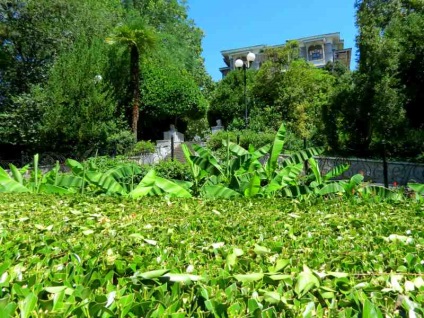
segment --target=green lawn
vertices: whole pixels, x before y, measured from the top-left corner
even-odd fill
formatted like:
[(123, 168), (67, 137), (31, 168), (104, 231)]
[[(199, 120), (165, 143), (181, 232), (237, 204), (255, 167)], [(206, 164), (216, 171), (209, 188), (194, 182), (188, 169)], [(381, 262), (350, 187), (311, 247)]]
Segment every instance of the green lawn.
[(414, 309), (417, 316), (423, 315), (424, 291), (424, 207), (416, 203), (382, 204), (339, 201), (329, 201), (314, 205), (283, 200), (257, 200), (209, 201), (198, 199), (183, 200), (150, 198), (138, 202), (108, 197), (92, 197), (3, 194), (0, 199), (0, 317), (235, 317), (398, 317)]

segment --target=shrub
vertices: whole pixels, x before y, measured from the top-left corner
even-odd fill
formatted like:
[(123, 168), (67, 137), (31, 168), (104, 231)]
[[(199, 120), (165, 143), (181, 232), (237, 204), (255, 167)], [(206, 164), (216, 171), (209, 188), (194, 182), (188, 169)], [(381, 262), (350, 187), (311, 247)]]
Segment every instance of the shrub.
[(242, 131), (220, 131), (212, 135), (207, 142), (207, 146), (212, 150), (217, 151), (223, 147), (222, 140), (226, 140), (228, 139), (233, 142), (238, 142), (244, 148), (248, 149), (249, 145), (253, 145), (256, 149), (261, 147), (274, 141), (275, 133), (268, 132), (264, 132), (260, 133), (250, 130), (244, 130)]
[(173, 179), (177, 180), (190, 181), (192, 178), (187, 164), (184, 164), (176, 160), (174, 161), (168, 160), (164, 160), (152, 166), (146, 164), (147, 172), (151, 168), (153, 168), (158, 176), (168, 179)]
[(130, 154), (135, 155), (146, 154), (150, 154), (155, 152), (156, 151), (156, 147), (154, 142), (148, 141), (144, 141), (144, 140), (136, 143), (134, 147), (131, 151)]
[(203, 139), (208, 135), (210, 135), (211, 131), (209, 124), (206, 118), (201, 118), (203, 119), (196, 120), (192, 120), (188, 121), (187, 126), (187, 128), (185, 132), (185, 139), (188, 140), (193, 140), (195, 136), (199, 136), (202, 140)]
[(111, 135), (107, 138), (107, 146), (106, 144), (107, 153), (113, 155), (122, 155), (127, 153), (132, 150), (135, 144), (134, 136), (131, 131), (123, 130), (121, 131)]

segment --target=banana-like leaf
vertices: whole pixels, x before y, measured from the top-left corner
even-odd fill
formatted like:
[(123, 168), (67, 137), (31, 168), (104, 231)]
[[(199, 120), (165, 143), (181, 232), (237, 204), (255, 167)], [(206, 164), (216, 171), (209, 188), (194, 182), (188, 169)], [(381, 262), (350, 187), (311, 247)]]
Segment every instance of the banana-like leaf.
[(81, 177), (73, 175), (65, 174), (63, 175), (58, 175), (56, 181), (55, 185), (59, 187), (70, 189), (68, 188), (81, 188), (83, 185), (83, 180)]
[(33, 166), (34, 172), (34, 183), (36, 191), (37, 192), (38, 192), (39, 186), (39, 182), (40, 180), (38, 178), (38, 173), (39, 155), (37, 154), (35, 154), (33, 159), (33, 163), (34, 167)]
[(68, 194), (72, 192), (68, 189), (60, 187), (55, 185), (49, 184), (41, 184), (39, 190), (40, 193), (53, 194)]
[(193, 145), (193, 149), (198, 153), (198, 156), (192, 156), (191, 158), (194, 164), (199, 166), (201, 169), (206, 171), (211, 174), (224, 174), (224, 173), (221, 166), (219, 165), (218, 161), (213, 155), (210, 150), (207, 149), (197, 145)]
[(424, 195), (424, 184), (414, 183), (408, 183), (407, 186), (411, 189), (418, 194), (423, 195)]
[(301, 150), (293, 154), (288, 158), (285, 159), (282, 163), (283, 167), (290, 165), (302, 163), (310, 158), (320, 155), (324, 151), (324, 147), (313, 147), (303, 150)]
[(270, 152), (272, 145), (270, 144), (268, 144), (258, 149), (252, 153), (252, 157), (255, 159), (257, 159), (261, 158), (266, 155), (269, 154), (269, 150)]
[(82, 164), (75, 160), (71, 159), (67, 159), (65, 162), (65, 163), (71, 170), (75, 175), (80, 176), (83, 174), (84, 168)]
[(345, 191), (344, 187), (338, 182), (333, 182), (323, 186), (321, 189), (319, 189), (317, 193), (322, 196), (330, 194), (339, 193), (341, 193)]
[(270, 151), (270, 155), (266, 166), (266, 171), (268, 178), (268, 180), (271, 180), (274, 176), (277, 168), (278, 162), (279, 157), (283, 149), (285, 136), (286, 134), (286, 130), (284, 124), (281, 124), (281, 125), (275, 137), (272, 147)]
[(185, 159), (189, 166), (194, 180), (195, 180), (196, 184), (198, 184), (203, 177), (201, 173), (201, 171), (200, 167), (194, 164), (192, 159), (192, 155), (189, 149), (186, 144), (182, 144), (181, 147), (183, 151)]
[(130, 198), (136, 199), (144, 197), (148, 195), (152, 189), (152, 186), (146, 186), (142, 187), (137, 187), (130, 192), (129, 195)]
[(341, 175), (349, 169), (350, 165), (348, 164), (343, 164), (332, 168), (324, 177), (324, 180), (329, 180), (333, 178), (337, 177)]
[(105, 172), (105, 174), (109, 175), (116, 179), (116, 180), (123, 179), (130, 177), (134, 177), (136, 175), (142, 173), (141, 169), (138, 165), (131, 163), (124, 163), (126, 164), (121, 164)]
[(237, 156), (240, 156), (249, 155), (249, 152), (245, 149), (239, 145), (233, 142), (227, 142), (226, 140), (222, 140), (223, 145), (226, 147), (228, 146), (230, 152)]
[(374, 196), (380, 199), (387, 200), (399, 201), (403, 199), (402, 195), (399, 193), (386, 188), (382, 186), (368, 186), (361, 189), (359, 190), (364, 194), (366, 194)]
[(239, 197), (240, 195), (239, 193), (231, 189), (221, 185), (206, 185), (202, 187), (203, 191), (203, 197), (208, 198), (217, 198), (230, 199), (235, 197)]
[(15, 165), (11, 164), (9, 164), (9, 167), (12, 173), (12, 176), (14, 180), (22, 185), (23, 183), (23, 177), (21, 173)]
[(191, 195), (186, 189), (179, 185), (171, 181), (161, 177), (156, 177), (155, 184), (155, 185), (161, 189), (164, 193), (169, 194), (175, 197), (184, 198), (189, 198), (192, 196)]
[(293, 186), (285, 187), (281, 190), (283, 190), (283, 194), (288, 197), (292, 197), (292, 198), (296, 197), (300, 197), (312, 193), (311, 189), (307, 186), (300, 186), (297, 185)]
[(130, 198), (136, 199), (149, 195), (152, 190), (155, 183), (156, 175), (155, 171), (152, 168), (145, 176), (140, 182), (135, 189), (133, 189), (129, 194)]
[(322, 184), (323, 182), (321, 175), (321, 174), (318, 163), (313, 157), (311, 158), (308, 159), (308, 160), (310, 168), (312, 171), (314, 175), (315, 181), (318, 185)]
[(125, 190), (113, 177), (103, 173), (92, 171), (87, 171), (85, 175), (87, 180), (92, 184), (96, 185), (108, 194), (119, 194), (123, 195), (127, 193), (126, 192)]
[(266, 188), (264, 193), (273, 193), (283, 188), (284, 187), (286, 187), (294, 182), (301, 172), (303, 168), (303, 164), (298, 164), (296, 165), (288, 166), (284, 168), (280, 171), (277, 174)]
[(250, 181), (247, 188), (244, 191), (245, 198), (246, 197), (252, 197), (256, 196), (259, 192), (261, 188), (261, 181), (257, 173), (254, 173), (252, 177), (251, 176)]
[(26, 187), (12, 178), (10, 176), (1, 166), (0, 168), (0, 192), (7, 193), (14, 193), (31, 192), (29, 188)]

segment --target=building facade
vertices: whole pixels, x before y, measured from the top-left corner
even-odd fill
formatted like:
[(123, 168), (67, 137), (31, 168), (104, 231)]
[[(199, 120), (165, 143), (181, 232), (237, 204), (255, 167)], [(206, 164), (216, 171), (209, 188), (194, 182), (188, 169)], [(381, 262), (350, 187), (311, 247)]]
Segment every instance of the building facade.
[[(350, 70), (351, 54), (352, 48), (344, 48), (344, 40), (340, 38), (340, 33), (331, 33), (295, 39), (299, 44), (300, 50), (300, 56), (317, 67), (323, 67), (329, 62), (341, 61)], [(235, 69), (234, 63), (238, 59), (246, 60), (246, 57), (249, 52), (255, 53), (256, 57), (255, 61), (251, 63), (250, 68), (259, 69), (262, 64), (266, 59), (265, 50), (268, 48), (273, 48), (284, 47), (285, 44), (275, 45), (276, 46), (260, 45), (248, 47), (226, 50), (221, 51), (225, 65), (227, 66), (220, 68), (223, 77), (225, 77), (228, 72)]]

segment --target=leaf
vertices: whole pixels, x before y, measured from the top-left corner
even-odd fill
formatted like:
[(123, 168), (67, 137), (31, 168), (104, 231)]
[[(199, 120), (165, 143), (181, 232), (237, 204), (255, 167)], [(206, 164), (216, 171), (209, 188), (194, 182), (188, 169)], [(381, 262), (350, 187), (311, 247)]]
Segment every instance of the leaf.
[(44, 287), (44, 290), (48, 292), (49, 293), (50, 293), (54, 294), (59, 293), (67, 289), (67, 287), (65, 286), (55, 286), (53, 287)]
[(265, 301), (271, 304), (278, 304), (281, 300), (281, 295), (277, 292), (271, 291), (267, 291), (269, 292), (265, 292), (263, 296)]
[(26, 187), (21, 184), (10, 177), (8, 173), (2, 168), (0, 166), (0, 194), (1, 192), (8, 193), (19, 193), (30, 192), (30, 190)]
[(336, 177), (340, 176), (350, 168), (350, 165), (348, 164), (343, 164), (334, 167), (324, 176), (324, 180), (329, 180)]
[(165, 192), (167, 194), (169, 194), (175, 197), (182, 198), (191, 198), (191, 195), (186, 189), (179, 185), (173, 182), (161, 177), (156, 177), (155, 180), (155, 185)]
[(154, 240), (147, 239), (143, 239), (145, 242), (151, 245), (156, 246), (158, 242)]
[(82, 233), (87, 236), (93, 234), (94, 232), (94, 230), (90, 229), (86, 229), (88, 230), (84, 230)]
[(234, 278), (238, 281), (244, 283), (248, 283), (260, 280), (264, 277), (264, 274), (262, 273), (251, 273), (249, 274), (242, 274), (234, 275)]
[(22, 175), (15, 165), (11, 164), (9, 166), (13, 176), (14, 180), (22, 185), (23, 183), (23, 179)]
[(170, 281), (175, 282), (179, 282), (187, 284), (193, 283), (191, 282), (195, 281), (199, 281), (204, 279), (201, 276), (188, 274), (177, 274), (169, 273), (162, 276), (168, 278)]
[(255, 244), (254, 252), (258, 255), (263, 255), (271, 253), (270, 249), (267, 248), (259, 245)]
[(120, 195), (127, 194), (125, 190), (112, 176), (105, 173), (98, 172), (92, 171), (87, 171), (85, 175), (88, 181), (92, 184), (97, 186), (102, 189), (105, 193), (110, 194), (122, 194)]
[(65, 162), (66, 165), (70, 168), (74, 175), (78, 176), (82, 176), (84, 171), (84, 168), (82, 164), (75, 160), (71, 159), (67, 159)]
[(240, 196), (241, 195), (237, 192), (227, 187), (220, 185), (206, 185), (201, 189), (203, 189), (203, 193), (202, 193), (205, 198), (216, 198), (229, 199)]
[(366, 299), (363, 305), (363, 313), (362, 317), (365, 318), (383, 318), (383, 316), (380, 310), (373, 304), (367, 299)]
[(256, 196), (261, 188), (261, 181), (257, 173), (253, 173), (253, 176), (251, 176), (250, 181), (247, 188), (245, 189), (244, 193), (245, 197), (252, 197)]
[(272, 147), (270, 151), (270, 155), (266, 166), (266, 173), (268, 177), (268, 181), (274, 178), (275, 172), (277, 168), (278, 159), (283, 149), (286, 132), (286, 130), (284, 124), (281, 124), (281, 125), (275, 137)]
[(29, 293), (25, 298), (24, 300), (19, 301), (20, 317), (22, 318), (26, 318), (30, 317), (33, 310), (34, 310), (37, 303), (37, 298), (33, 293)]
[(415, 192), (421, 195), (424, 195), (424, 184), (414, 183), (408, 183), (407, 186)]
[(321, 189), (318, 190), (318, 194), (322, 196), (329, 194), (340, 193), (345, 191), (344, 187), (338, 182), (332, 182), (332, 183), (324, 185)]
[(137, 277), (136, 278), (140, 277), (143, 279), (153, 279), (161, 277), (165, 274), (169, 272), (169, 270), (167, 269), (162, 269), (160, 270), (156, 270), (140, 273), (136, 272), (133, 277)]
[(310, 271), (304, 269), (304, 271), (298, 274), (297, 278), (295, 279), (297, 280), (294, 291), (299, 295), (302, 296), (305, 294), (314, 287), (319, 287), (320, 284), (318, 278)]

